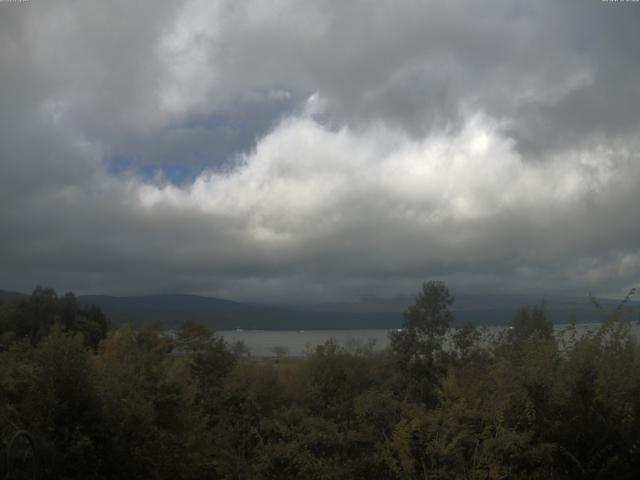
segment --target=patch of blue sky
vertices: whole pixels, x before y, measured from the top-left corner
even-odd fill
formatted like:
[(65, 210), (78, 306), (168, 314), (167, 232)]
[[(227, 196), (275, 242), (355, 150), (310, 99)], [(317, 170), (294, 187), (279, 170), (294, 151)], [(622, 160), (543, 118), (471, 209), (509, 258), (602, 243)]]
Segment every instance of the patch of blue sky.
[(123, 154), (116, 154), (109, 159), (107, 163), (107, 171), (112, 175), (118, 177), (132, 175), (140, 178), (145, 181), (163, 181), (171, 183), (175, 185), (184, 185), (193, 182), (207, 167), (206, 165), (189, 163), (145, 163), (141, 159)]
[(108, 160), (106, 164), (108, 173), (114, 176), (120, 176), (132, 171), (135, 170), (136, 166), (140, 163), (135, 157), (123, 154), (115, 154)]
[[(239, 155), (249, 152), (255, 147), (257, 140), (274, 128), (283, 117), (295, 111), (296, 99), (284, 89), (256, 92), (250, 100), (239, 102), (223, 112), (215, 112), (195, 114), (167, 127), (160, 137), (139, 138), (120, 146), (121, 150), (107, 160), (107, 170), (111, 175), (119, 177), (136, 176), (146, 181), (169, 182), (176, 185), (184, 185), (191, 182), (204, 171), (225, 172), (236, 168)], [(185, 138), (190, 140), (185, 143)]]
[(202, 171), (203, 167), (197, 165), (172, 163), (170, 164), (150, 164), (144, 165), (139, 168), (140, 175), (146, 179), (160, 179), (168, 181), (173, 184), (178, 185), (182, 185), (192, 183), (195, 179)]

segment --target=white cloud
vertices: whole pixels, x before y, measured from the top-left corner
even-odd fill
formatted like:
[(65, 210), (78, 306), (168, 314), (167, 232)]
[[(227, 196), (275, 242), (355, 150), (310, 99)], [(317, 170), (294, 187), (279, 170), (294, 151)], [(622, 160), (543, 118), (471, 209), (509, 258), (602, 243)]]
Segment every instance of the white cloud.
[[(51, 0), (18, 7), (4, 6), (0, 23), (0, 179), (1, 287), (28, 288), (38, 282), (104, 291), (126, 289), (219, 292), (250, 297), (265, 285), (270, 294), (328, 295), (344, 293), (402, 291), (431, 276), (447, 277), (465, 288), (531, 288), (623, 290), (638, 279), (637, 243), (640, 227), (637, 204), (640, 91), (633, 80), (640, 72), (636, 49), (638, 10), (602, 8), (597, 2), (461, 2), (339, 2), (323, 0), (304, 5), (296, 1), (91, 1), (71, 3)], [(195, 180), (172, 184), (168, 175), (137, 177), (135, 171), (113, 176), (104, 166), (116, 153), (153, 167), (162, 162), (194, 168)]]
[[(485, 286), (493, 268), (510, 278), (512, 289), (543, 288), (546, 281), (591, 287), (595, 277), (589, 272), (581, 280), (571, 275), (582, 268), (578, 259), (573, 267), (566, 264), (573, 249), (580, 253), (586, 246), (601, 245), (601, 226), (589, 221), (589, 205), (619, 195), (627, 199), (639, 174), (625, 147), (596, 146), (537, 163), (526, 161), (501, 129), (501, 123), (479, 113), (469, 118), (461, 130), (443, 131), (418, 139), (380, 123), (365, 129), (332, 128), (307, 115), (289, 118), (258, 142), (256, 150), (244, 156), (236, 169), (225, 173), (204, 172), (191, 186), (142, 184), (138, 190), (139, 200), (149, 212), (164, 210), (198, 212), (203, 222), (209, 221), (213, 230), (218, 225), (233, 225), (231, 236), (244, 242), (243, 254), (249, 262), (270, 259), (266, 278), (276, 278), (283, 272), (306, 272), (309, 278), (358, 277), (363, 284), (375, 284), (382, 277), (396, 276), (395, 284), (432, 271), (473, 289)], [(211, 250), (224, 251), (226, 245), (212, 244)], [(556, 278), (559, 265), (568, 270)], [(635, 223), (623, 227), (633, 231)], [(604, 209), (613, 207), (605, 200)]]
[(212, 215), (244, 218), (248, 226), (260, 231), (300, 236), (301, 241), (316, 228), (325, 228), (328, 218), (339, 222), (357, 220), (348, 215), (359, 215), (362, 203), (368, 200), (381, 207), (367, 212), (377, 217), (401, 218), (427, 226), (438, 226), (448, 222), (477, 221), (509, 211), (547, 210), (549, 215), (575, 205), (591, 195), (606, 192), (618, 175), (626, 158), (617, 151), (600, 147), (591, 150), (571, 152), (545, 162), (533, 163), (525, 161), (501, 130), (499, 122), (479, 114), (468, 119), (461, 130), (435, 133), (417, 140), (398, 130), (379, 124), (364, 129), (330, 128), (309, 115), (289, 118), (258, 142), (255, 151), (244, 155), (236, 169), (225, 173), (205, 171), (188, 187), (146, 184), (140, 187), (140, 201), (148, 208), (170, 205), (175, 208), (197, 209)]

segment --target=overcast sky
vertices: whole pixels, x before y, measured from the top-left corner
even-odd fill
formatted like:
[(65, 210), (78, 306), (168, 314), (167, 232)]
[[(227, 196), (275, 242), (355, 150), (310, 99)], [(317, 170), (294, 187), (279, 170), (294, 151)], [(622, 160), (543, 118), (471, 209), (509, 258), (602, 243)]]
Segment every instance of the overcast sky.
[(32, 0), (0, 3), (0, 289), (30, 291), (37, 283), (82, 293), (124, 294), (170, 292), (198, 293), (245, 300), (302, 301), (347, 300), (366, 295), (392, 296), (416, 291), (423, 280), (444, 279), (455, 292), (594, 293), (620, 296), (640, 281), (640, 3), (581, 1), (454, 1), (383, 0), (77, 1)]

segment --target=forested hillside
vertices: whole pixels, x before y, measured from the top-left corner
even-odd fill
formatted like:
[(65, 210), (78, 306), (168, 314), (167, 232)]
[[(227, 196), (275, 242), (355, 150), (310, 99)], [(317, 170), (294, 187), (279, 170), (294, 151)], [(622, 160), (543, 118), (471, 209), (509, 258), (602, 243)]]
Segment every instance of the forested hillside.
[[(172, 339), (149, 327), (134, 329), (126, 326), (108, 332), (99, 308), (79, 307), (72, 296), (57, 297), (52, 291), (38, 290), (30, 298), (4, 299), (0, 305), (0, 422), (3, 456), (12, 435), (23, 429), (34, 437), (41, 478), (72, 479), (426, 479), (514, 479), (637, 478), (640, 462), (640, 344), (630, 333), (631, 317), (626, 301), (610, 312), (597, 331), (580, 337), (571, 328), (557, 339), (542, 307), (522, 308), (502, 335), (488, 340), (472, 324), (453, 329), (451, 308), (454, 300), (444, 283), (428, 282), (404, 314), (404, 328), (392, 335), (390, 349), (379, 353), (363, 346), (341, 347), (330, 340), (301, 359), (249, 360), (238, 356), (209, 328), (190, 322), (184, 323)], [(31, 452), (24, 446), (17, 446), (9, 459), (16, 469), (29, 473)], [(451, 334), (454, 344), (446, 349), (442, 341)]]

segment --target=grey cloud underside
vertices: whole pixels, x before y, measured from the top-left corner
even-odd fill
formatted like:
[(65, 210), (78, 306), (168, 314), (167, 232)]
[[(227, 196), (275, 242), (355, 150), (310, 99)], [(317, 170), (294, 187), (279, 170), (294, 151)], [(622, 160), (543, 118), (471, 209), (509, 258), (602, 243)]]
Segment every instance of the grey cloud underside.
[[(620, 293), (640, 281), (640, 239), (638, 144), (640, 95), (639, 6), (590, 2), (380, 2), (337, 2), (326, 0), (304, 6), (288, 2), (156, 2), (34, 2), (0, 5), (0, 288), (31, 289), (37, 282), (82, 292), (111, 293), (182, 291), (257, 300), (354, 298), (364, 293), (394, 295), (411, 291), (423, 279), (439, 277), (466, 291), (500, 290)], [(107, 161), (115, 154), (131, 155), (145, 163), (197, 165), (201, 184), (171, 186), (169, 180), (109, 174)], [(455, 154), (455, 144), (476, 138), (463, 134), (475, 117), (490, 139), (486, 154), (468, 147)], [(447, 187), (409, 181), (431, 176), (450, 181)], [(483, 177), (483, 171), (502, 173), (505, 187)], [(577, 194), (564, 198), (561, 185), (575, 185)], [(309, 113), (310, 97), (321, 102), (318, 112)], [(458, 170), (447, 155), (460, 155)], [(522, 189), (508, 190), (523, 175)], [(559, 188), (542, 188), (560, 177)], [(421, 154), (431, 166), (423, 172)]]

